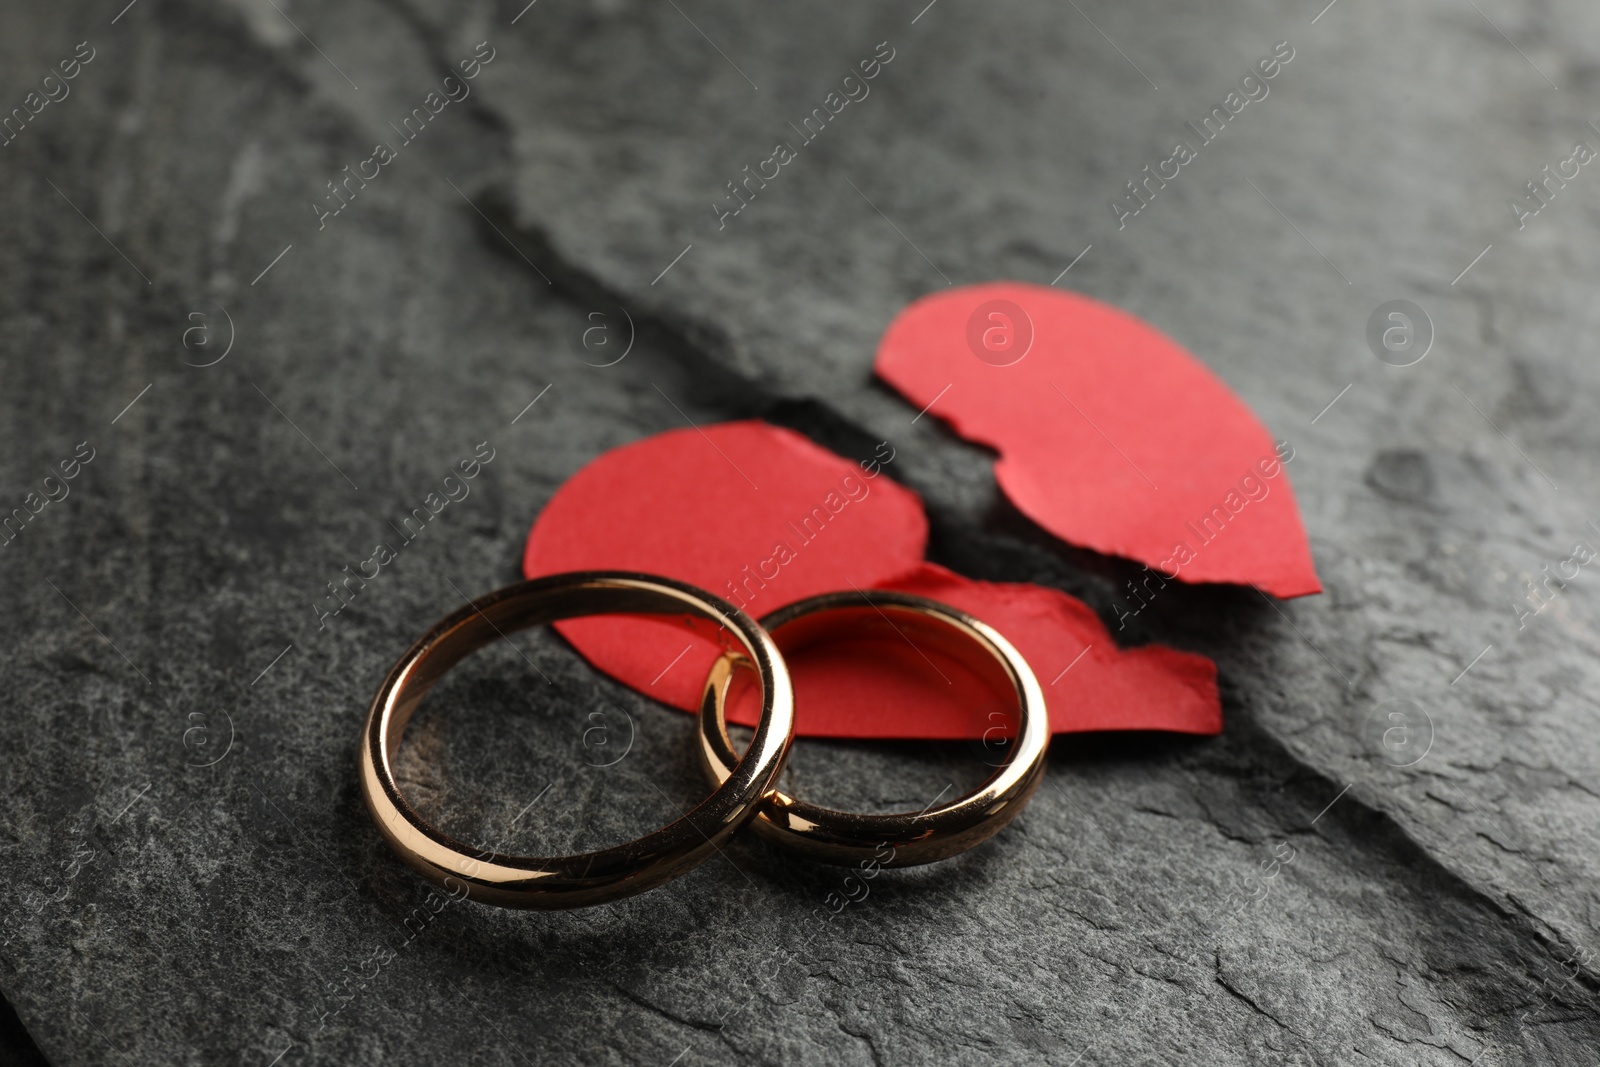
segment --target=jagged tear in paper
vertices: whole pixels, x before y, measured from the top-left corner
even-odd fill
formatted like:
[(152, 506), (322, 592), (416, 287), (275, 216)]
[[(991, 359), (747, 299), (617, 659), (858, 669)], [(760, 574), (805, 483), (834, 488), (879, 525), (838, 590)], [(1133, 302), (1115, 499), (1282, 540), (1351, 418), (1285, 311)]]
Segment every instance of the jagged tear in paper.
[(1291, 443), (1277, 442), (1223, 381), (1181, 346), (1131, 314), (1079, 294), (1005, 281), (944, 291), (915, 302), (895, 317), (879, 344), (876, 372), (916, 406), (945, 421), (962, 437), (997, 450), (996, 481), (1013, 504), (1047, 531), (1066, 542), (1143, 563), (1172, 581), (1247, 584), (1286, 599), (1322, 590), (1285, 468), (1295, 455)]
[[(531, 529), (523, 561), (527, 577), (580, 569), (629, 569), (672, 576), (715, 592), (759, 617), (808, 596), (852, 587), (894, 589), (926, 595), (965, 610), (1001, 631), (1027, 657), (1045, 690), (1054, 732), (1151, 729), (1213, 735), (1222, 729), (1215, 666), (1206, 658), (1154, 645), (1121, 651), (1091, 609), (1061, 591), (1026, 584), (977, 582), (924, 561), (928, 525), (918, 496), (883, 474), (895, 451), (886, 443), (861, 463), (845, 459), (790, 431), (753, 420), (664, 433), (604, 454), (575, 474), (553, 497)], [(938, 669), (915, 648), (880, 642), (867, 649), (840, 645), (814, 649), (793, 658), (800, 735), (854, 738), (956, 739), (980, 737), (995, 726), (996, 698), (951, 664)], [(685, 710), (695, 710), (718, 645), (684, 625), (619, 615), (563, 621), (556, 627), (594, 666), (645, 694)]]

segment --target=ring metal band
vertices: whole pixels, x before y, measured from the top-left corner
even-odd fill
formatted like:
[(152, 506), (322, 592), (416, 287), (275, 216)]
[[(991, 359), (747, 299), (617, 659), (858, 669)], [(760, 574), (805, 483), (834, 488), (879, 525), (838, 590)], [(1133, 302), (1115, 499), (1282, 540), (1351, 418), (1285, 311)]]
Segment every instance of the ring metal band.
[[(759, 836), (822, 862), (845, 865), (871, 861), (881, 866), (912, 866), (944, 859), (975, 846), (999, 831), (1023, 809), (1042, 780), (1050, 730), (1042, 690), (1023, 656), (996, 630), (961, 611), (926, 598), (888, 591), (829, 593), (794, 603), (761, 620), (780, 648), (792, 653), (812, 643), (833, 643), (864, 625), (951, 656), (978, 672), (998, 692), (1015, 694), (1021, 722), (1007, 757), (987, 780), (970, 793), (924, 812), (877, 815), (844, 812), (805, 802), (774, 789), (752, 825)], [(703, 767), (712, 783), (727, 781), (739, 764), (726, 724), (727, 693), (737, 667), (746, 666), (735, 649), (720, 657), (710, 674), (701, 712), (700, 747)]]
[[(717, 597), (678, 581), (627, 572), (578, 572), (526, 581), (484, 596), (436, 623), (390, 670), (370, 706), (360, 754), (360, 779), (369, 811), (393, 849), (426, 878), (460, 896), (513, 908), (556, 909), (591, 905), (632, 895), (655, 887), (697, 865), (757, 812), (761, 799), (779, 777), (792, 735), (794, 698), (787, 670), (770, 636), (752, 618)], [(558, 857), (519, 857), (475, 850), (432, 827), (405, 801), (397, 786), (392, 765), (408, 721), (427, 692), (450, 668), (473, 651), (513, 631), (566, 618), (595, 614), (684, 615), (718, 625), (706, 629), (732, 635), (742, 661), (754, 666), (761, 684), (761, 718), (747, 753), (707, 798), (677, 821), (633, 842), (588, 853)]]

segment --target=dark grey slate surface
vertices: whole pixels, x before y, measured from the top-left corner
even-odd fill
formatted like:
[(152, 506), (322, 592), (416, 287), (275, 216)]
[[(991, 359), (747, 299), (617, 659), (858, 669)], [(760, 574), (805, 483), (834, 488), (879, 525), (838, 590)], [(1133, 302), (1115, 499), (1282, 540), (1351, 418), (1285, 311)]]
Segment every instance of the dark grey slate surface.
[[(19, 7), (0, 16), (6, 109), (86, 40), (95, 56), (0, 154), (3, 489), (10, 510), (85, 441), (95, 457), (0, 555), (7, 714), (0, 721), (0, 988), (50, 1063), (1165, 1063), (1591, 1064), (1597, 1043), (1597, 611), (1587, 569), (1519, 630), (1523, 584), (1596, 539), (1595, 177), (1586, 166), (1520, 231), (1506, 201), (1595, 132), (1599, 14), (1578, 2), (1295, 3), (786, 6), (633, 3), (115, 3)], [(353, 735), (382, 669), (438, 614), (513, 578), (526, 525), (564, 477), (605, 449), (675, 425), (765, 414), (844, 452), (886, 437), (933, 516), (935, 558), (976, 576), (1054, 583), (1111, 614), (1124, 566), (1055, 545), (996, 496), (986, 457), (870, 380), (872, 344), (899, 306), (938, 287), (1006, 277), (1045, 283), (1059, 281), (1137, 312), (1202, 355), (1299, 451), (1291, 470), (1328, 593), (1279, 608), (1244, 590), (1172, 590), (1139, 619), (1139, 633), (1217, 658), (1229, 724), (1221, 739), (1063, 738), (1035, 806), (989, 847), (935, 868), (884, 876), (830, 924), (814, 914), (844, 877), (747, 842), (661, 891), (602, 910), (534, 916), (452, 904), (410, 941), (403, 919), (427, 897), (370, 828), (354, 786)], [(520, 641), (553, 688), (508, 648), (482, 653), (450, 680), (417, 723), (411, 786), (455, 832), (501, 846), (579, 848), (636, 834), (702, 788), (687, 756), (691, 723), (598, 677), (551, 637)], [(820, 797), (898, 808), (975, 774), (965, 746), (804, 744), (792, 773)], [(322, 629), (312, 605), (472, 448), (487, 440), (496, 454), (474, 488)], [(1153, 202), (1119, 230), (1108, 203), (1284, 39), (1295, 58)], [(485, 40), (495, 58), (325, 229), (310, 205)], [(894, 54), (872, 85), (721, 229), (712, 203), (884, 41)], [(1380, 364), (1364, 338), (1372, 310), (1394, 298), (1422, 305), (1437, 339), (1415, 367)], [(583, 740), (595, 708), (638, 739), (610, 769)], [(583, 332), (599, 321), (624, 340), (624, 310), (638, 332), (627, 360), (600, 370)], [(1384, 735), (1402, 699), (1414, 732)]]

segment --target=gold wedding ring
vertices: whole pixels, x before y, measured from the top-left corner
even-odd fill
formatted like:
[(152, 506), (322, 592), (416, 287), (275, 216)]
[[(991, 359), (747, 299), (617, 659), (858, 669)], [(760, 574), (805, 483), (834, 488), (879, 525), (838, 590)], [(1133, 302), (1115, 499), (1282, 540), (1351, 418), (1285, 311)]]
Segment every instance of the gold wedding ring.
[[(976, 789), (948, 803), (916, 813), (874, 815), (844, 812), (809, 804), (774, 788), (751, 825), (759, 836), (822, 862), (845, 865), (867, 862), (883, 866), (909, 866), (938, 861), (970, 848), (998, 832), (1024, 808), (1042, 779), (1050, 731), (1043, 693), (1032, 671), (1018, 651), (994, 629), (961, 611), (922, 597), (893, 592), (875, 591), (826, 594), (800, 601), (766, 616), (761, 622), (779, 648), (792, 653), (811, 644), (839, 642), (842, 632), (872, 631), (910, 641), (915, 647), (949, 655), (977, 672), (998, 693), (1015, 696), (1020, 719), (1016, 737), (1004, 762)], [(734, 751), (725, 720), (728, 688), (738, 670), (754, 665), (732, 649), (717, 660), (709, 677), (701, 712), (700, 747), (703, 766), (712, 784), (731, 782), (743, 763)]]
[[(439, 621), (393, 665), (370, 705), (359, 758), (363, 793), (370, 813), (393, 849), (423, 876), (459, 896), (513, 908), (556, 909), (592, 905), (651, 889), (699, 864), (754, 815), (779, 776), (792, 737), (793, 695), (788, 672), (773, 640), (751, 617), (719, 598), (681, 582), (634, 573), (597, 571), (562, 574), (524, 582), (486, 595)], [(680, 819), (638, 840), (584, 854), (556, 857), (521, 857), (476, 850), (431, 827), (406, 801), (396, 785), (393, 764), (409, 719), (427, 692), (457, 661), (510, 632), (567, 618), (594, 614), (678, 615), (713, 624), (734, 639), (741, 662), (754, 668), (761, 687), (761, 714), (753, 739), (743, 758), (730, 760), (713, 793)]]

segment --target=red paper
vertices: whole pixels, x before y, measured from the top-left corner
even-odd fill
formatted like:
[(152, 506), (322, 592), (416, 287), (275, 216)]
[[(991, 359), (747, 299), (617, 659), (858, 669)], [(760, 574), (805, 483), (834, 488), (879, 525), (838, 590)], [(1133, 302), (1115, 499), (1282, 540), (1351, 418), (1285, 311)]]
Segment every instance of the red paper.
[[(995, 627), (1014, 644), (1033, 669), (1047, 696), (1053, 731), (1158, 730), (1210, 735), (1221, 733), (1222, 721), (1215, 665), (1205, 657), (1157, 645), (1121, 650), (1093, 611), (1081, 601), (1061, 591), (1024, 583), (989, 583), (969, 579), (926, 562), (913, 575), (887, 583), (884, 587), (921, 595), (959, 608)], [(958, 732), (926, 736), (958, 737)]]
[(899, 314), (880, 341), (876, 372), (915, 405), (948, 422), (959, 435), (1000, 452), (995, 468), (998, 485), (1022, 512), (1063, 541), (1138, 561), (1185, 582), (1245, 583), (1284, 598), (1321, 592), (1294, 496), (1274, 441), (1244, 403), (1213, 373), (1179, 345), (1131, 314), (1079, 294), (1009, 281), (950, 290), (921, 299)]
[[(528, 578), (569, 570), (628, 569), (676, 577), (726, 597), (758, 617), (811, 595), (851, 588), (890, 588), (919, 593), (966, 610), (1006, 635), (1030, 662), (1047, 694), (1053, 731), (1158, 729), (1206, 735), (1221, 731), (1214, 665), (1202, 657), (1156, 646), (1120, 651), (1092, 611), (1065, 593), (1031, 585), (976, 582), (923, 561), (928, 526), (918, 496), (881, 473), (879, 465), (892, 462), (893, 448), (885, 443), (864, 469), (787, 430), (752, 421), (672, 431), (611, 451), (579, 471), (553, 496), (530, 532), (523, 565)], [(800, 735), (833, 737), (955, 739), (981, 736), (1001, 721), (990, 714), (1004, 707), (973, 678), (935, 654), (936, 673), (915, 647), (891, 641), (821, 646), (792, 656)], [(718, 647), (680, 623), (631, 617), (597, 617), (564, 621), (556, 627), (597, 669), (667, 704), (694, 711)]]

